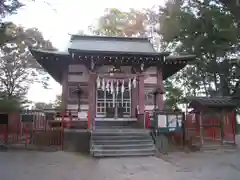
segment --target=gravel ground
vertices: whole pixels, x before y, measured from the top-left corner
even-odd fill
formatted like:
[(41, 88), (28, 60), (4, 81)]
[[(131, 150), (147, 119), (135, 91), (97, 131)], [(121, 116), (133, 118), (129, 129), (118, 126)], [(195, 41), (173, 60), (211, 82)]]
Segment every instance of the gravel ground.
[(0, 152), (0, 180), (183, 180), (181, 179), (190, 180), (240, 180), (240, 152), (236, 152), (226, 153), (222, 152), (208, 153), (193, 153), (189, 154), (181, 153), (173, 153), (162, 159), (155, 157), (119, 158), (109, 158), (97, 160), (77, 154), (62, 152), (48, 152), (26, 151), (10, 151), (6, 152)]

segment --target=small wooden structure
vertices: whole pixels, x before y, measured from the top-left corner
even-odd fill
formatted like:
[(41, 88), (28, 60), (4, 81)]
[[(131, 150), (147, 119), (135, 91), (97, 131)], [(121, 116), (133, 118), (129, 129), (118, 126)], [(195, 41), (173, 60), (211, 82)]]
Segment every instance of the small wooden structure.
[(236, 116), (235, 111), (237, 104), (233, 102), (232, 98), (226, 97), (216, 97), (212, 98), (206, 97), (195, 97), (190, 99), (189, 107), (194, 109), (191, 113), (186, 116), (186, 119), (184, 124), (185, 128), (185, 135), (186, 141), (188, 141), (192, 144), (202, 148), (217, 145), (231, 145), (231, 146), (235, 145), (236, 125)]

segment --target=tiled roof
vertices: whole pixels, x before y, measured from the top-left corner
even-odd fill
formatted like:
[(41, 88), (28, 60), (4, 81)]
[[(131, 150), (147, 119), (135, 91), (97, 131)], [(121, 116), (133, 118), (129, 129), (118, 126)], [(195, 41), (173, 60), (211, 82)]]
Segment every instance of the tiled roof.
[(74, 50), (86, 51), (113, 52), (122, 52), (141, 53), (156, 53), (156, 52), (149, 40), (146, 38), (141, 38), (117, 37), (97, 36), (87, 36), (73, 35), (71, 39), (71, 42), (69, 47), (69, 51)]
[(194, 108), (194, 107), (198, 106), (202, 106), (216, 108), (228, 108), (226, 107), (231, 108), (229, 107), (233, 108), (237, 107), (237, 104), (229, 97), (195, 97), (191, 98), (187, 98), (191, 101), (190, 102), (189, 106)]

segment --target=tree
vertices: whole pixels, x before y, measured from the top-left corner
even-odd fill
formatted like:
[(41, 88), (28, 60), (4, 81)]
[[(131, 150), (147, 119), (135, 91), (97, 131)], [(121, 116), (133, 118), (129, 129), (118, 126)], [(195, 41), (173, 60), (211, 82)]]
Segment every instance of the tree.
[(31, 29), (24, 29), (23, 27), (19, 27), (12, 24), (12, 30), (13, 34), (18, 37), (10, 43), (6, 43), (2, 46), (0, 56), (0, 84), (1, 82), (0, 91), (3, 92), (8, 98), (17, 97), (24, 97), (28, 90), (30, 85), (35, 82), (41, 83), (46, 87), (47, 85), (48, 75), (46, 75), (44, 71), (41, 67), (32, 56), (28, 50), (29, 46), (45, 48), (46, 49), (53, 49), (51, 42), (44, 40), (43, 36), (38, 30), (33, 28)]
[(227, 8), (228, 8), (231, 13), (239, 20), (240, 20), (240, 15), (239, 11), (240, 3), (238, 0), (220, 0), (215, 2), (220, 4), (220, 2)]
[(34, 103), (34, 109), (40, 110), (49, 109), (56, 109), (60, 110), (62, 106), (62, 96), (60, 95), (56, 95), (56, 97), (55, 101), (50, 103), (38, 102)]
[(166, 92), (165, 95), (166, 98), (164, 102), (165, 109), (170, 109), (174, 110), (175, 109), (179, 109), (178, 105), (181, 103), (183, 103), (183, 91), (179, 88), (174, 86), (172, 81), (170, 80), (166, 80), (164, 84), (165, 92)]
[(184, 71), (175, 76), (175, 81), (181, 81), (182, 87), (184, 87), (188, 94), (196, 96), (197, 95), (217, 96), (215, 95), (234, 96), (239, 90), (239, 77), (240, 71), (238, 63), (232, 63), (231, 59), (239, 54), (239, 44), (240, 32), (238, 20), (225, 8), (220, 4), (202, 2), (197, 0), (193, 0), (191, 1), (169, 1), (166, 5), (166, 7), (161, 9), (159, 20), (162, 26), (159, 32), (162, 36), (164, 41), (168, 43), (173, 51), (178, 53), (183, 52), (194, 54), (197, 56), (197, 61), (193, 64), (184, 69)]
[(57, 95), (55, 100), (53, 104), (53, 107), (56, 109), (61, 110), (62, 108), (62, 96), (61, 95)]
[[(0, 46), (4, 45), (4, 43), (9, 42), (17, 38), (13, 32), (13, 35), (10, 29), (9, 31), (9, 27), (11, 29), (12, 24), (13, 26), (12, 22), (7, 22), (5, 21), (5, 17), (13, 14), (17, 13), (17, 10), (26, 5), (20, 0), (1, 0), (0, 3)], [(47, 1), (43, 1), (47, 4), (51, 6)], [(35, 1), (37, 0), (33, 0), (31, 1)]]
[(13, 25), (9, 22), (4, 22), (4, 18), (8, 15), (15, 13), (16, 13), (17, 9), (18, 9), (24, 5), (18, 0), (1, 0), (0, 3), (0, 46), (4, 44), (4, 43), (9, 41), (13, 39), (14, 38), (9, 30), (9, 26)]
[(91, 32), (97, 35), (110, 36), (128, 36), (126, 37), (135, 36), (144, 36), (144, 35), (146, 31), (145, 29), (148, 22), (148, 16), (142, 11), (138, 11), (134, 9), (130, 9), (130, 11), (121, 11), (115, 8), (110, 8), (105, 10), (105, 14), (101, 17), (98, 20), (96, 25), (93, 25), (89, 27)]
[(40, 102), (36, 102), (34, 105), (34, 109), (38, 110), (51, 109), (53, 108), (53, 103), (48, 103)]
[(23, 4), (18, 0), (1, 0), (0, 5), (0, 17), (3, 18), (7, 15), (16, 12), (16, 10), (23, 6)]

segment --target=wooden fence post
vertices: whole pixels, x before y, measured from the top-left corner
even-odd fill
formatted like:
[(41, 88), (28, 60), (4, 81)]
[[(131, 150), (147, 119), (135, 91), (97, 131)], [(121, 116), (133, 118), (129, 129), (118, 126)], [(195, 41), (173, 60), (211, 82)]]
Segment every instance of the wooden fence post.
[(200, 150), (203, 146), (204, 142), (204, 132), (202, 118), (202, 112), (199, 113), (199, 118), (200, 132)]

